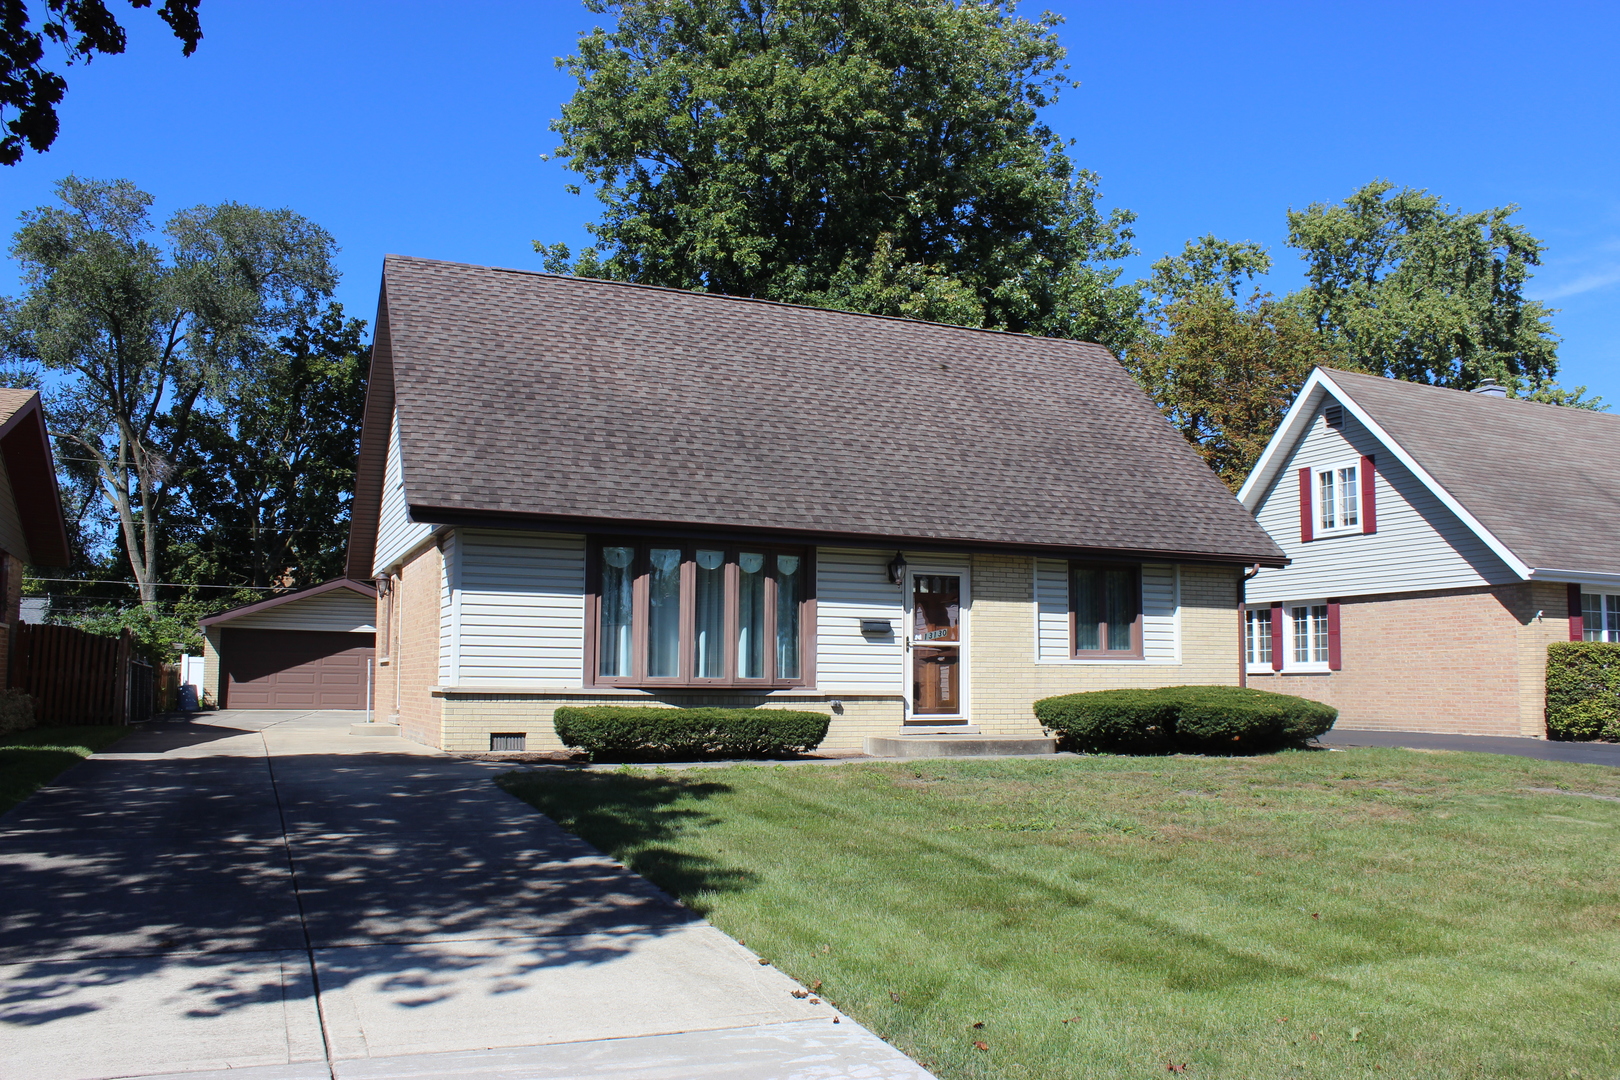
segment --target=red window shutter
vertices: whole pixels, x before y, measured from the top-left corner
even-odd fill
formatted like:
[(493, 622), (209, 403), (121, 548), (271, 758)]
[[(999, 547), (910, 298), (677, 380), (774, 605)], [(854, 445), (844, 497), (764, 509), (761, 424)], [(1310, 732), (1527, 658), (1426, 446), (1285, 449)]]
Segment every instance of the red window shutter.
[(1281, 603), (1274, 603), (1271, 609), (1271, 629), (1272, 643), (1271, 658), (1273, 671), (1282, 671), (1284, 658), (1283, 623), (1283, 608)]
[(1376, 517), (1376, 482), (1375, 460), (1373, 456), (1368, 455), (1361, 458), (1360, 471), (1360, 489), (1362, 528), (1363, 534), (1371, 534), (1377, 532)]
[(1584, 639), (1584, 617), (1581, 588), (1579, 584), (1572, 583), (1567, 585), (1569, 641), (1580, 641)]
[(1301, 542), (1312, 542), (1313, 535), (1312, 470), (1308, 468), (1298, 469), (1300, 497)]
[(1342, 669), (1341, 654), (1340, 613), (1340, 604), (1335, 601), (1330, 601), (1327, 605), (1328, 629), (1328, 665), (1330, 670), (1336, 671)]

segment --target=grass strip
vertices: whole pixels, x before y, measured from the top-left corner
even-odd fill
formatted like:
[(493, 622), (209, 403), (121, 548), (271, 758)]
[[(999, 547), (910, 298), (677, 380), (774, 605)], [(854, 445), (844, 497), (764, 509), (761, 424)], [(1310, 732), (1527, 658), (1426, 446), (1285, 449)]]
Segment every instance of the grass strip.
[(1506, 757), (1364, 748), (1343, 752), (1288, 752), (1251, 758), (1111, 757), (673, 770), (545, 770), (507, 774), (501, 785), (684, 901), (943, 1077), (1127, 1078), (1178, 1070), (1197, 1077), (1617, 1077), (1620, 1062), (1620, 804), (1583, 795), (1620, 796), (1620, 769)]
[(0, 813), (7, 811), (71, 766), (108, 747), (129, 733), (130, 727), (121, 726), (79, 726), (41, 727), (0, 737)]

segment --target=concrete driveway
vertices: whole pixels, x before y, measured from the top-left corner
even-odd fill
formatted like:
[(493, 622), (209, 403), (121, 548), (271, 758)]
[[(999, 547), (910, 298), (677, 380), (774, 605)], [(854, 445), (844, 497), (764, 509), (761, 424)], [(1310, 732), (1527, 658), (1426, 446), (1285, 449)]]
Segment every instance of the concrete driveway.
[(927, 1078), (926, 1071), (833, 1009), (790, 996), (796, 984), (635, 876), (491, 784), (505, 766), (454, 759), (394, 737), (348, 736), (353, 714), (236, 711), (189, 723), (153, 724), (77, 767), (0, 820), (0, 1074), (32, 1080), (185, 1074), (191, 1080), (315, 1080), (319, 1078), (802, 1077)]

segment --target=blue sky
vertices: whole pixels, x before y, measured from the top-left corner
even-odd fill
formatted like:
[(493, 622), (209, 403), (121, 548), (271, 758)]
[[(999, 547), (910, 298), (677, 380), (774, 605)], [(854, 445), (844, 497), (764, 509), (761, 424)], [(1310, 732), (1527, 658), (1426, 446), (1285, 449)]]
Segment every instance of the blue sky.
[[(1620, 34), (1620, 6), (1610, 4), (1402, 3), (1050, 3), (1045, 5), (1065, 16), (1072, 77), (1083, 82), (1048, 112), (1054, 129), (1075, 140), (1074, 160), (1100, 174), (1107, 202), (1139, 213), (1137, 276), (1152, 259), (1205, 232), (1268, 244), (1279, 264), (1267, 287), (1281, 293), (1299, 284), (1297, 256), (1283, 246), (1286, 208), (1340, 199), (1374, 177), (1428, 189), (1464, 211), (1516, 202), (1520, 220), (1550, 248), (1530, 292), (1558, 309), (1563, 383), (1584, 384), (1620, 407), (1620, 69), (1611, 52)], [(538, 269), (532, 239), (580, 244), (598, 203), (563, 191), (573, 174), (540, 159), (556, 142), (546, 127), (573, 86), (552, 64), (597, 17), (567, 0), (533, 3), (303, 2), (299, 0), (203, 0), (204, 42), (188, 60), (150, 12), (114, 5), (131, 31), (130, 52), (69, 70), (62, 134), (53, 151), (0, 171), (0, 220), (50, 200), (51, 183), (63, 174), (130, 179), (157, 196), (159, 217), (183, 206), (228, 200), (295, 209), (330, 229), (342, 247), (340, 297), (353, 315), (373, 316), (381, 256), (389, 252)], [(0, 264), (0, 291), (16, 291), (14, 266)]]

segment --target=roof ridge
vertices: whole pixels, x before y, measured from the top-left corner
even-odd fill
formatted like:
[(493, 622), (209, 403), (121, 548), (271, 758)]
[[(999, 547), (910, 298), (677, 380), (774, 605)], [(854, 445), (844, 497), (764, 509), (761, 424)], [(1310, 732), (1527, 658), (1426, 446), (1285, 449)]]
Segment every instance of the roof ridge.
[(907, 317), (854, 311), (731, 294), (706, 292), (669, 286), (552, 273), (544, 271), (470, 263), (398, 254), (386, 254), (383, 261), (398, 260), (543, 278), (557, 281), (638, 289), (721, 301), (742, 302), (856, 318), (892, 321), (914, 326), (930, 327), (1052, 342), (1070, 346), (1089, 346), (1115, 355), (1100, 343), (1078, 339), (1071, 339), (986, 327), (975, 327)]
[(1586, 414), (1620, 420), (1620, 414), (1610, 413), (1602, 410), (1586, 409), (1517, 397), (1490, 397), (1458, 388), (1395, 378), (1361, 371), (1323, 366), (1322, 370), (1330, 377), (1335, 379), (1345, 376), (1421, 391), (1435, 391), (1459, 395), (1472, 399), (1490, 400), (1496, 405), (1506, 402), (1515, 405), (1535, 406), (1563, 410), (1569, 415)]

